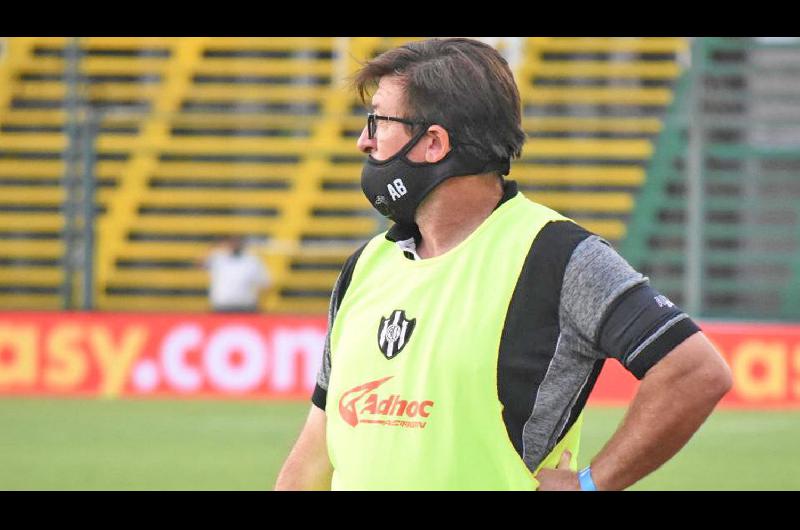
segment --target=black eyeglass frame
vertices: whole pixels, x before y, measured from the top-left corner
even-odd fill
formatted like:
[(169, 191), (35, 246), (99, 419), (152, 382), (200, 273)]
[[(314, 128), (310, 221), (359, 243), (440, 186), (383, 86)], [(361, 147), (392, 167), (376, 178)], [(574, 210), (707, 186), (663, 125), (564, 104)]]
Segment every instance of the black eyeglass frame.
[(399, 122), (410, 126), (421, 125), (426, 125), (425, 123), (408, 120), (402, 118), (378, 115), (374, 113), (367, 113), (367, 130), (369, 139), (374, 139), (377, 128), (377, 120)]

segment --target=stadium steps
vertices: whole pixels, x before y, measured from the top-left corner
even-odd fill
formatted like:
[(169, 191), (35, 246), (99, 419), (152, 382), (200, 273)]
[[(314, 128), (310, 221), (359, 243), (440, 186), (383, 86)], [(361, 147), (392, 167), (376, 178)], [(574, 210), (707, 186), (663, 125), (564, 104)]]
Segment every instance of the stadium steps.
[[(364, 124), (364, 109), (339, 82), (359, 66), (356, 62), (411, 40), (407, 38), (185, 38), (89, 37), (81, 39), (81, 96), (104, 110), (97, 147), (98, 206), (97, 307), (109, 310), (205, 310), (207, 281), (195, 265), (221, 234), (235, 233), (252, 238), (255, 250), (269, 267), (277, 287), (261, 306), (266, 310), (325, 312), (331, 286), (345, 257), (387, 223), (376, 215), (360, 193), (361, 156), (354, 143)], [(652, 139), (660, 132), (660, 113), (671, 98), (672, 83), (680, 70), (677, 58), (686, 45), (682, 39), (545, 38), (526, 39), (517, 75), (525, 109), (523, 125), (529, 136), (523, 159), (514, 162), (512, 173), (526, 195), (558, 210), (614, 242), (623, 239), (633, 196), (644, 180), (644, 162), (652, 156)], [(56, 273), (63, 258), (64, 195), (59, 189), (67, 169), (63, 161), (66, 139), (65, 37), (17, 38), (7, 59), (0, 66), (0, 121), (0, 193), (9, 192), (0, 202), (0, 235), (0, 248), (19, 259), (0, 265), (0, 298), (10, 308), (57, 308), (60, 281)], [(34, 263), (42, 285), (24, 281), (19, 263)], [(19, 205), (52, 211), (19, 212)]]
[(645, 166), (653, 155), (653, 142), (661, 129), (661, 119), (672, 99), (674, 84), (682, 69), (680, 56), (688, 50), (687, 40), (680, 38), (592, 38), (543, 37), (525, 39), (525, 59), (515, 73), (520, 89), (524, 113), (523, 126), (529, 138), (523, 151), (523, 158), (512, 165), (512, 172), (530, 198), (562, 212), (618, 246), (624, 238), (637, 191), (644, 182)]
[[(701, 112), (691, 108), (692, 78), (687, 76), (679, 83), (674, 106), (670, 109), (654, 155), (648, 167), (647, 179), (632, 216), (628, 237), (624, 240), (623, 253), (633, 266), (652, 277), (653, 284), (678, 305), (697, 304), (688, 309), (705, 318), (749, 318), (796, 321), (800, 314), (800, 191), (795, 174), (800, 164), (800, 107), (794, 93), (799, 86), (800, 44), (772, 46), (747, 38), (709, 38), (698, 41), (694, 61), (698, 66), (697, 80), (703, 84)], [(703, 138), (703, 150), (699, 156), (703, 177), (700, 288), (688, 285), (687, 193), (690, 146), (687, 132), (689, 115), (695, 117)]]
[[(307, 233), (317, 237), (337, 237), (343, 232), (351, 239), (366, 238), (375, 231), (375, 224), (368, 219), (343, 219), (334, 224), (328, 219), (312, 220), (307, 213), (314, 208), (314, 173), (325, 167), (325, 157), (352, 151), (350, 146), (338, 145), (331, 139), (321, 140), (320, 116), (331, 106), (330, 88), (334, 69), (330, 58), (333, 39), (315, 39), (309, 47), (297, 46), (298, 39), (284, 39), (285, 46), (267, 39), (244, 45), (242, 39), (219, 41), (215, 39), (204, 51), (193, 72), (193, 80), (172, 123), (172, 135), (160, 146), (163, 156), (141, 204), (144, 209), (184, 208), (194, 211), (183, 217), (174, 212), (170, 221), (159, 215), (141, 216), (137, 223), (137, 236), (218, 235), (235, 232), (267, 241), (261, 253), (278, 285), (272, 300), (285, 311), (284, 299), (307, 296), (308, 291), (317, 299), (317, 308), (327, 304), (320, 292), (330, 288), (333, 282), (330, 271), (320, 274), (316, 270), (292, 272), (287, 255), (281, 253), (287, 242), (301, 240)], [(110, 292), (125, 292), (128, 297), (150, 296), (146, 281), (136, 282), (133, 276), (118, 275), (107, 285)], [(227, 206), (233, 210), (264, 209), (273, 211), (271, 217), (254, 216), (225, 220), (218, 216), (198, 215), (202, 207), (221, 208)], [(193, 296), (189, 309), (204, 307), (204, 284), (194, 281), (191, 291), (178, 295), (187, 301)], [(259, 53), (272, 51), (286, 54), (287, 50), (305, 54), (322, 54), (323, 58), (284, 57), (264, 61)], [(135, 249), (143, 242), (127, 240), (120, 248), (119, 258), (136, 258)], [(244, 183), (255, 189), (236, 191), (223, 186)], [(187, 186), (193, 183), (202, 183), (202, 190), (181, 189), (177, 183)], [(276, 161), (246, 162), (242, 160), (265, 158), (273, 155)], [(348, 247), (338, 252), (340, 263), (352, 248)], [(340, 206), (337, 200), (319, 202)], [(289, 248), (291, 255), (299, 254), (298, 248)], [(305, 78), (311, 78), (312, 85), (304, 86)], [(206, 160), (194, 158), (201, 152)], [(252, 111), (243, 115), (241, 107)], [(291, 307), (303, 307), (309, 304), (296, 304)], [(162, 190), (152, 189), (156, 183)]]

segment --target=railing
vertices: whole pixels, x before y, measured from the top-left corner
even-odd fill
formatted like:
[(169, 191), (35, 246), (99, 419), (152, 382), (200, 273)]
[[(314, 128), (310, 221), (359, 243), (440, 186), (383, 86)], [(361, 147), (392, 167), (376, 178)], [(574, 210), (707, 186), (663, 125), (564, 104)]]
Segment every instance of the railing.
[(646, 187), (642, 190), (623, 251), (633, 265), (652, 275), (653, 283), (693, 314), (706, 317), (787, 320), (800, 319), (800, 131), (800, 41), (771, 42), (754, 39), (704, 38), (694, 41), (691, 72), (684, 78), (649, 167)]

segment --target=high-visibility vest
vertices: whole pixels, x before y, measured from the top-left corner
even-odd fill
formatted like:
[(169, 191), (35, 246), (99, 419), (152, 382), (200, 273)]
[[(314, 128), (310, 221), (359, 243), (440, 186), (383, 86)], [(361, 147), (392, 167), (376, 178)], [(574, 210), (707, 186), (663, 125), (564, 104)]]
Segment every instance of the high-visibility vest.
[[(497, 373), (500, 340), (512, 295), (536, 234), (549, 222), (567, 218), (518, 194), (500, 206), (459, 245), (440, 256), (416, 261), (407, 259), (396, 245), (379, 234), (367, 244), (358, 260), (331, 331), (331, 373), (326, 402), (328, 450), (334, 470), (332, 488), (366, 490), (534, 490), (538, 484), (509, 439), (498, 394)], [(569, 449), (576, 463), (581, 423), (580, 418), (538, 467), (555, 467), (563, 449)]]

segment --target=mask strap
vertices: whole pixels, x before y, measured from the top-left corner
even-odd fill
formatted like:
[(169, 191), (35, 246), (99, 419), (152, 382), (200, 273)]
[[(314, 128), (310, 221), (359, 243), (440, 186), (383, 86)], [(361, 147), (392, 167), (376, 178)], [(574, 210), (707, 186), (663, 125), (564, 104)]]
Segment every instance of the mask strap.
[(412, 137), (406, 145), (402, 148), (398, 154), (401, 157), (405, 158), (408, 153), (419, 141), (427, 132), (429, 125), (423, 123), (423, 128)]

